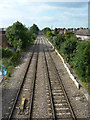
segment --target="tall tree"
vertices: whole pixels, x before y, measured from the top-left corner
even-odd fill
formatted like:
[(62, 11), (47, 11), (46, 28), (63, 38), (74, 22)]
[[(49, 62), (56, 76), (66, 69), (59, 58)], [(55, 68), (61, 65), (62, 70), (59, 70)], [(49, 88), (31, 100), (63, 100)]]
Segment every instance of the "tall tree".
[(8, 43), (12, 46), (13, 46), (16, 51), (18, 47), (21, 48), (25, 48), (28, 43), (28, 38), (30, 41), (28, 34), (27, 35), (28, 31), (28, 29), (24, 26), (26, 25), (24, 25), (18, 21), (16, 22), (12, 25), (13, 26), (8, 27), (6, 31), (6, 35), (8, 39)]
[(57, 28), (55, 28), (54, 33), (56, 36), (58, 33)]
[(43, 32), (46, 36), (46, 34), (49, 30), (51, 33), (51, 29), (49, 27), (45, 27), (47, 28), (42, 29)]
[(30, 31), (33, 33), (38, 34), (39, 29), (37, 25), (35, 24), (34, 24), (30, 27)]

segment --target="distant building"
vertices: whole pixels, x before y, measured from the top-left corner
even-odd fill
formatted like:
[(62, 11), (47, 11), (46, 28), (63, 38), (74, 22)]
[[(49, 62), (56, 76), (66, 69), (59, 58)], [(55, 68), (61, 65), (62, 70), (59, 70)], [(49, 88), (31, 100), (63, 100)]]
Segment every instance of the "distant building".
[(0, 28), (0, 47), (8, 47), (8, 40), (5, 33), (6, 31), (6, 29), (4, 28)]
[(64, 34), (68, 31), (66, 30), (68, 29), (64, 28)]
[(77, 35), (75, 36), (82, 39), (80, 40), (85, 40), (90, 39), (90, 29), (85, 28), (83, 29), (78, 30), (75, 34)]
[(68, 28), (67, 32), (73, 32), (73, 28)]
[(58, 28), (57, 30), (58, 34), (64, 34), (64, 29), (62, 28)]

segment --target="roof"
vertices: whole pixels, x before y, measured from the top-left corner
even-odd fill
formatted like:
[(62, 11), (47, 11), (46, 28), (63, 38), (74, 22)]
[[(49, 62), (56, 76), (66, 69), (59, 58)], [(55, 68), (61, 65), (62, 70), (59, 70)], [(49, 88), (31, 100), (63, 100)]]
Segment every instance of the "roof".
[(74, 34), (79, 35), (90, 36), (90, 29), (83, 29), (76, 31), (76, 33)]
[(0, 28), (0, 31), (6, 31), (6, 28)]

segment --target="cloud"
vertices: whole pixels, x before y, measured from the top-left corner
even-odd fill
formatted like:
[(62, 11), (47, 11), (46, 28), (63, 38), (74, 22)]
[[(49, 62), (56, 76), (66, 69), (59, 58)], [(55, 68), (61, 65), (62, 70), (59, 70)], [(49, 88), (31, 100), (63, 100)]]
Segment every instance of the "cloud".
[[(41, 28), (45, 26), (49, 26), (53, 25), (54, 27), (59, 26), (73, 26), (71, 25), (75, 26), (75, 24), (80, 25), (87, 25), (87, 20), (88, 12), (87, 14), (88, 8), (88, 4), (86, 2), (82, 3), (78, 2), (70, 3), (71, 2), (66, 3), (62, 2), (32, 2), (29, 0), (2, 0), (4, 1), (0, 1), (0, 25), (1, 27), (8, 26), (14, 22), (18, 20), (19, 21), (20, 21), (28, 26), (32, 25), (33, 23), (38, 24)], [(71, 23), (70, 21), (71, 19)]]
[(81, 8), (86, 6), (87, 4), (87, 2), (47, 2), (45, 3), (51, 6), (63, 7), (70, 8)]

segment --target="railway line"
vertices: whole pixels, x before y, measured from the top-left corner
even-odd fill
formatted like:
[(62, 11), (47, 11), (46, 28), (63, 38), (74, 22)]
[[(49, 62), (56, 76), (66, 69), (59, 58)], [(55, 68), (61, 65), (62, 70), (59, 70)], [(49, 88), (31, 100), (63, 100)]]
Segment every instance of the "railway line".
[[(63, 84), (57, 69), (52, 57), (50, 53), (49, 47), (47, 41), (43, 41), (45, 45), (46, 46), (48, 46), (42, 50), (44, 51), (44, 52), (46, 67), (48, 79), (47, 84), (47, 91), (49, 92), (47, 92), (49, 100), (48, 100), (50, 108), (49, 106), (50, 113), (52, 110), (51, 118), (54, 118), (55, 120), (58, 119), (72, 119), (76, 120), (76, 117), (73, 110), (68, 97)], [(48, 51), (46, 54), (45, 51)], [(47, 49), (47, 50), (43, 50), (45, 49)]]
[[(29, 120), (30, 120), (33, 118), (37, 118), (39, 117), (35, 117), (35, 115), (37, 111), (40, 113), (38, 109), (36, 108), (36, 104), (34, 104), (35, 100), (37, 99), (38, 103), (40, 101), (38, 101), (40, 97), (42, 97), (37, 88), (36, 88), (38, 83), (39, 86), (38, 78), (39, 79), (37, 74), (38, 72), (39, 57), (40, 51), (40, 45), (42, 46), (41, 49), (41, 50), (43, 61), (42, 69), (44, 69), (44, 73), (42, 74), (46, 77), (44, 78), (45, 82), (45, 91), (44, 89), (47, 98), (46, 97), (47, 106), (43, 109), (47, 109), (48, 113), (46, 117), (54, 120), (61, 119), (72, 119), (76, 120), (76, 117), (73, 110), (68, 97), (61, 79), (55, 64), (52, 57), (50, 53), (51, 51), (50, 46), (48, 46), (48, 42), (46, 40), (43, 36), (39, 35), (36, 40), (35, 43), (34, 47), (27, 69), (20, 87), (17, 92), (14, 102), (9, 115), (8, 120), (12, 120), (14, 118), (21, 119), (25, 118)], [(43, 80), (40, 80), (41, 83)], [(38, 93), (37, 94), (37, 95), (34, 94)], [(40, 115), (39, 119), (41, 117)], [(38, 97), (36, 96), (39, 96), (39, 98)]]
[[(27, 69), (20, 87), (17, 92), (17, 94), (12, 107), (11, 111), (9, 115), (8, 120), (10, 120), (14, 118), (19, 118), (17, 119), (21, 118), (19, 119), (23, 118), (27, 118), (29, 117), (30, 119), (32, 104), (33, 106), (33, 94), (35, 81), (36, 77), (37, 69), (38, 58), (39, 52), (39, 41), (35, 41), (37, 42), (35, 43), (33, 51), (28, 65)], [(33, 70), (31, 69), (30, 68), (30, 67), (34, 69)]]

